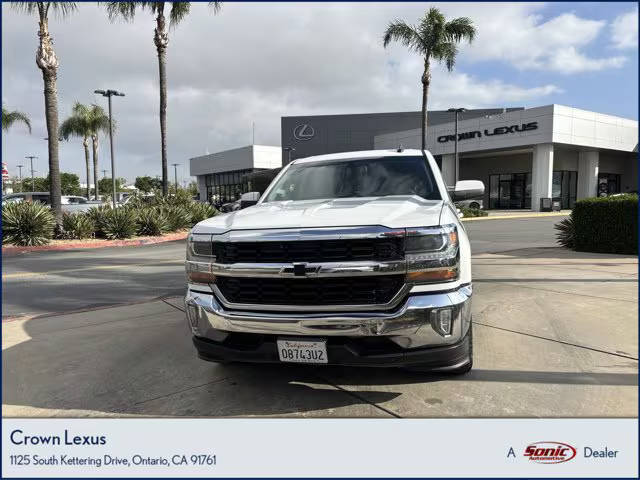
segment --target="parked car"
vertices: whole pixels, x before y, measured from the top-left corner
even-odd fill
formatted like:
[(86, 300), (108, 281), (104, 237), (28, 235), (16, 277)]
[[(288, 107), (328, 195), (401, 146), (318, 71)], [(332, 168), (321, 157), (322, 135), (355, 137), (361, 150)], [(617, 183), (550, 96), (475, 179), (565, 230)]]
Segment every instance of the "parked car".
[(449, 195), (433, 156), (424, 150), (392, 150), (331, 154), (295, 160), (285, 167), (258, 200), (256, 192), (243, 198), (246, 208), (199, 222), (191, 231), (188, 240), (186, 266), (188, 284), (185, 299), (187, 318), (200, 359), (215, 362), (272, 362), (374, 366), (402, 366), (421, 371), (466, 372), (472, 368), (471, 283), (471, 256), (469, 239), (453, 202), (481, 196), (485, 190), (481, 181), (460, 181)]
[[(86, 211), (95, 206), (102, 204), (102, 201), (89, 201), (86, 197), (67, 195), (61, 195), (61, 205), (63, 212), (75, 212)], [(50, 192), (19, 192), (6, 195), (2, 198), (2, 205), (26, 201), (30, 202), (37, 201), (50, 206)]]
[(464, 207), (474, 209), (483, 209), (483, 200), (481, 199), (466, 199), (468, 200), (456, 201), (455, 204), (458, 207)]

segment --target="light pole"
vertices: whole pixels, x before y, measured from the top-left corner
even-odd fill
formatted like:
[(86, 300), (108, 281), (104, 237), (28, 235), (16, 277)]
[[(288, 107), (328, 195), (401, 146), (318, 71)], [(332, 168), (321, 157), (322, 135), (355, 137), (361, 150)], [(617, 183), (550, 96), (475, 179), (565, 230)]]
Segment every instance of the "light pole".
[(450, 108), (447, 112), (455, 112), (455, 130), (454, 153), (455, 161), (454, 170), (454, 187), (458, 180), (459, 168), (458, 143), (458, 117), (459, 113), (465, 112), (467, 110), (464, 108)]
[(114, 158), (113, 137), (112, 114), (112, 103), (111, 96), (120, 96), (124, 97), (126, 95), (124, 93), (113, 90), (94, 90), (94, 93), (99, 94), (108, 98), (109, 122), (110, 149), (111, 159), (112, 187), (112, 203), (114, 210), (116, 207), (116, 184), (115, 167)]
[(103, 178), (106, 178), (106, 174), (109, 170), (104, 169), (102, 170), (101, 170), (103, 174)]
[(17, 165), (17, 167), (19, 170), (19, 179), (20, 191), (21, 193), (23, 189), (22, 184), (22, 168), (25, 166), (20, 164), (21, 165)]
[(177, 197), (178, 190), (177, 173), (177, 166), (181, 164), (178, 163), (172, 163), (174, 164), (170, 164), (174, 167), (174, 175), (175, 191)]
[(32, 184), (32, 192), (35, 191), (34, 184), (34, 176), (33, 161), (34, 157), (36, 159), (39, 157), (35, 156), (31, 155), (32, 156), (26, 156), (24, 157), (30, 160), (30, 168)]
[(285, 150), (288, 154), (288, 162), (286, 163), (291, 163), (291, 152), (296, 150), (294, 147), (288, 146), (284, 148), (284, 152)]

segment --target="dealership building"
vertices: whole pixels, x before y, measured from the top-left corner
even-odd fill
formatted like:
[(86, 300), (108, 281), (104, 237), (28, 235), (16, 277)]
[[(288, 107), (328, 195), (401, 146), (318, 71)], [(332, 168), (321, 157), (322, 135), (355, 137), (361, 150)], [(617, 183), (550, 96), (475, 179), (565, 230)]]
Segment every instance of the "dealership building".
[[(476, 179), (485, 183), (484, 207), (492, 209), (540, 209), (541, 199), (553, 198), (564, 208), (571, 208), (577, 199), (637, 190), (638, 121), (559, 105), (549, 105), (535, 108), (523, 108), (470, 110), (459, 114), (458, 129), (458, 165), (455, 161), (455, 129), (454, 114), (446, 111), (432, 111), (428, 116), (427, 148), (435, 157), (447, 185), (453, 185), (455, 180)], [(246, 173), (282, 166), (297, 158), (336, 152), (379, 149), (421, 148), (420, 112), (282, 117), (281, 122), (281, 147), (251, 146), (191, 159), (191, 175), (198, 177), (201, 198), (210, 198), (221, 178), (237, 183), (225, 187), (228, 191), (243, 192), (248, 190)]]

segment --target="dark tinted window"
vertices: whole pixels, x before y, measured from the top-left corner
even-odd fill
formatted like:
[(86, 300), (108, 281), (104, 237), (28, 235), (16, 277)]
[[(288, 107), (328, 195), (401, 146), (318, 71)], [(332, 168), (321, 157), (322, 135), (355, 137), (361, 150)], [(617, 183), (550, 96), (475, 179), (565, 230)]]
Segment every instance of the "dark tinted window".
[(371, 197), (397, 195), (416, 195), (426, 199), (441, 199), (440, 195), (431, 171), (423, 157), (419, 156), (410, 157), (387, 157), (372, 159), (304, 163), (292, 165), (276, 183), (265, 201), (305, 200), (356, 197)]

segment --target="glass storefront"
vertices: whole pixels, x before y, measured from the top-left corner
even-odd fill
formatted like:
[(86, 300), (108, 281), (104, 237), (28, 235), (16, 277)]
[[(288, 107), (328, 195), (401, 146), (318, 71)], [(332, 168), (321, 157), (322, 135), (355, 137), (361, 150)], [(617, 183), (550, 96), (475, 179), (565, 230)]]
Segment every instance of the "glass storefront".
[(576, 201), (577, 189), (577, 171), (553, 171), (552, 195), (553, 201), (559, 201), (562, 209), (572, 209)]
[[(531, 172), (525, 172), (523, 173), (495, 174), (490, 175), (489, 206), (490, 209), (531, 209)], [(554, 171), (553, 176), (552, 195), (554, 200), (560, 201), (562, 209), (567, 209), (573, 208), (576, 200), (577, 184), (577, 171)]]
[(246, 174), (256, 171), (256, 169), (247, 169), (243, 170), (239, 170), (206, 175), (205, 179), (207, 194), (207, 200), (212, 203), (219, 205), (237, 200), (241, 194), (248, 192), (248, 184), (245, 177)]
[(531, 172), (524, 173), (500, 174), (490, 175), (489, 208), (494, 209), (526, 209), (531, 208)]
[(598, 178), (598, 189), (597, 196), (606, 196), (617, 193), (620, 193), (620, 174), (599, 173)]

